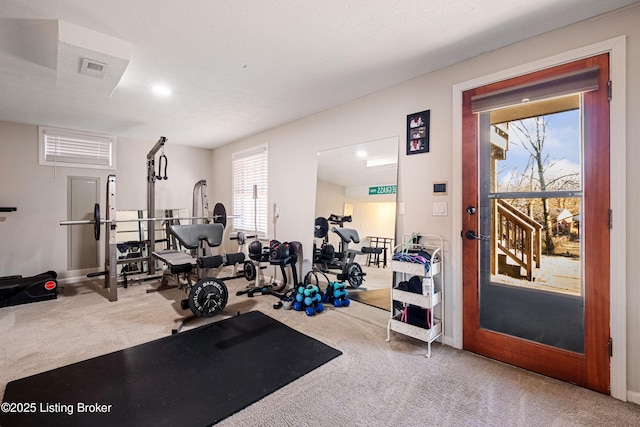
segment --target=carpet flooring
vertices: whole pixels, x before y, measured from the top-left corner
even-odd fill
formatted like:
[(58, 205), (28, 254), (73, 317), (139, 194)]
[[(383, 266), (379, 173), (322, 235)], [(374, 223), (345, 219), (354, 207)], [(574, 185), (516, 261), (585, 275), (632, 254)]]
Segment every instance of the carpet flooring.
[[(310, 317), (302, 312), (272, 308), (277, 298), (269, 295), (252, 297), (235, 295), (248, 284), (244, 278), (226, 282), (230, 292), (226, 313), (216, 317), (190, 322), (182, 331), (222, 321), (226, 317), (258, 310), (294, 329), (342, 352), (339, 356), (219, 422), (216, 427), (258, 426), (262, 427), (305, 426), (311, 427), (344, 426), (356, 427), (421, 426), (436, 424), (440, 426), (597, 427), (640, 426), (640, 405), (617, 400), (609, 396), (536, 374), (439, 343), (434, 343), (430, 359), (425, 357), (426, 343), (392, 331), (390, 342), (386, 341), (389, 312), (355, 301), (348, 307), (326, 306), (324, 312)], [(0, 396), (13, 381), (169, 336), (176, 321), (189, 313), (181, 309), (180, 301), (186, 294), (178, 289), (145, 293), (158, 284), (146, 282), (119, 289), (118, 301), (110, 302), (100, 282), (65, 286), (64, 294), (54, 300), (0, 309)], [(233, 385), (201, 378), (204, 388), (213, 393), (218, 389), (231, 394)], [(272, 343), (268, 342), (246, 356), (259, 364)], [(163, 398), (156, 401), (158, 410), (169, 400), (177, 397), (171, 385), (162, 390)], [(181, 364), (190, 364), (187, 358), (173, 360), (178, 371)], [(450, 327), (445, 323), (445, 336), (451, 339)], [(145, 420), (140, 426), (155, 425), (151, 420)], [(277, 362), (284, 364), (293, 363), (286, 357)], [(191, 399), (203, 397), (192, 391)], [(104, 385), (95, 382), (93, 388), (100, 389)], [(173, 425), (188, 426), (185, 421)], [(172, 377), (173, 366), (166, 374)]]

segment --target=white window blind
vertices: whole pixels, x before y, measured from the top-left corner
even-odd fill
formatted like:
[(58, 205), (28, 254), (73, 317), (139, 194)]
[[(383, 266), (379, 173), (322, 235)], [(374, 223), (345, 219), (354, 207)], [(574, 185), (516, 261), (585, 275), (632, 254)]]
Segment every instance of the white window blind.
[[(268, 218), (267, 201), (267, 190), (268, 154), (266, 145), (258, 148), (232, 154), (233, 170), (233, 215), (238, 215), (233, 221), (234, 230), (250, 233), (257, 231), (260, 237), (267, 237), (267, 224)], [(254, 199), (254, 185), (256, 190)]]
[(39, 127), (40, 139), (40, 165), (111, 169), (115, 169), (115, 148), (116, 140), (114, 136), (46, 127)]

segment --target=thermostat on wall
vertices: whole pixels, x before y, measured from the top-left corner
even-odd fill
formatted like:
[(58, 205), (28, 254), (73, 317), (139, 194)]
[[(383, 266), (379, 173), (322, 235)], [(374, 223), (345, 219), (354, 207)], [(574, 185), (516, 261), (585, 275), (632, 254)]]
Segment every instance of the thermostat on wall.
[(433, 185), (433, 194), (436, 195), (447, 195), (447, 183), (448, 182), (445, 181), (441, 182), (434, 182)]

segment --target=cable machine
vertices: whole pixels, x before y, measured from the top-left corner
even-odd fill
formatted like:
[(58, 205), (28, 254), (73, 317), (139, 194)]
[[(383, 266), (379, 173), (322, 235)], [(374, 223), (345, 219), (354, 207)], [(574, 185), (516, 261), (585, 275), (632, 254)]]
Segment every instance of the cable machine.
[[(167, 159), (164, 153), (164, 145), (167, 141), (167, 137), (161, 136), (159, 140), (149, 152), (147, 155), (147, 214), (149, 219), (147, 222), (147, 237), (149, 242), (149, 246), (147, 252), (147, 257), (148, 273), (151, 275), (155, 274), (155, 263), (152, 258), (152, 253), (155, 249), (155, 220), (153, 219), (155, 215), (155, 184), (156, 180), (167, 180)], [(155, 154), (162, 149), (162, 153), (159, 159), (158, 175), (155, 171)], [(164, 176), (162, 173), (163, 159), (164, 161)]]

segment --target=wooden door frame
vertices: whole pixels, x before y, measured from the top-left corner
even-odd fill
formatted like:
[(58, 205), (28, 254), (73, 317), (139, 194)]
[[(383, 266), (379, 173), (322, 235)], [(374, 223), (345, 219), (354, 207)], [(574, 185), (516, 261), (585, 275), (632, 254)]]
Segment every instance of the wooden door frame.
[(613, 227), (611, 231), (610, 260), (610, 328), (613, 341), (613, 355), (610, 360), (610, 376), (611, 396), (620, 400), (627, 401), (626, 334), (626, 238), (625, 234), (626, 216), (626, 123), (625, 110), (626, 98), (626, 37), (622, 36), (570, 51), (527, 64), (498, 72), (454, 85), (452, 93), (453, 118), (452, 139), (453, 144), (452, 187), (452, 279), (452, 316), (451, 323), (454, 335), (445, 342), (461, 349), (463, 343), (462, 258), (462, 244), (461, 231), (463, 227), (462, 186), (462, 93), (466, 90), (584, 58), (604, 53), (610, 53), (610, 78), (613, 82), (612, 97), (610, 104), (610, 156), (611, 160), (610, 189), (610, 204), (613, 211)]
[[(586, 92), (582, 98), (581, 121), (585, 138), (582, 143), (583, 163), (580, 230), (583, 249), (581, 255), (584, 283), (584, 348), (581, 354), (493, 330), (481, 327), (480, 287), (492, 285), (486, 278), (481, 279), (479, 274), (480, 262), (478, 258), (479, 241), (465, 239), (463, 245), (463, 302), (464, 306), (463, 347), (474, 352), (604, 393), (610, 393), (610, 364), (607, 345), (610, 334), (610, 288), (608, 280), (599, 280), (601, 275), (610, 277), (609, 260), (599, 262), (599, 250), (606, 250), (608, 256), (610, 236), (608, 227), (610, 163), (608, 82), (609, 53), (605, 53), (471, 89), (463, 94), (463, 199), (464, 206), (477, 206), (480, 212), (485, 201), (479, 201), (480, 183), (491, 173), (478, 155), (482, 148), (482, 134), (489, 133), (488, 114), (483, 125), (477, 113), (472, 113), (472, 97), (541, 81), (598, 66), (598, 90)], [(465, 215), (463, 222), (463, 232), (480, 230), (480, 218), (476, 215)], [(488, 258), (492, 252), (486, 252)]]

